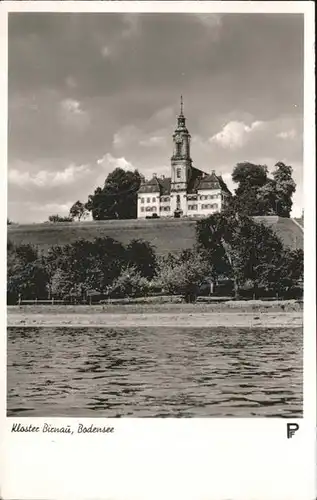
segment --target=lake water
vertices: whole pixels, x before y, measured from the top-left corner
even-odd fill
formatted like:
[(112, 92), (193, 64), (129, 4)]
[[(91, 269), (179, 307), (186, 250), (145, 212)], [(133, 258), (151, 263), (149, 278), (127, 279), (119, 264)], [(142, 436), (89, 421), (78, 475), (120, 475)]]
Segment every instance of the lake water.
[(9, 327), (7, 336), (8, 348), (7, 365), (7, 416), (61, 417), (65, 416), (88, 417), (295, 417), (302, 417), (303, 352), (302, 345), (302, 328), (289, 329), (193, 328), (132, 328), (124, 329), (102, 328), (28, 328)]

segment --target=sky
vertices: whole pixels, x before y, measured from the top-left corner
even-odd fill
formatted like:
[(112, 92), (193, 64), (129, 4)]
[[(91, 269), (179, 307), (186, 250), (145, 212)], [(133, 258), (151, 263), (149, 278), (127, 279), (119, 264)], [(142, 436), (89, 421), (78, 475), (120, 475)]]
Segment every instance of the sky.
[(9, 13), (8, 58), (8, 217), (15, 222), (42, 222), (55, 212), (65, 216), (76, 199), (86, 202), (97, 186), (102, 186), (106, 177), (114, 168), (137, 169), (148, 178), (153, 174), (170, 176), (170, 159), (172, 152), (172, 135), (175, 128), (181, 93), (184, 100), (184, 112), (192, 139), (191, 155), (195, 167), (208, 172), (214, 170), (223, 177), (232, 191), (236, 188), (230, 176), (237, 162), (246, 161), (267, 165), (270, 172), (279, 160), (293, 166), (293, 176), (298, 188), (294, 197), (293, 216), (300, 216), (303, 204), (303, 39), (304, 31), (302, 15), (286, 14), (192, 14), (46, 13)]

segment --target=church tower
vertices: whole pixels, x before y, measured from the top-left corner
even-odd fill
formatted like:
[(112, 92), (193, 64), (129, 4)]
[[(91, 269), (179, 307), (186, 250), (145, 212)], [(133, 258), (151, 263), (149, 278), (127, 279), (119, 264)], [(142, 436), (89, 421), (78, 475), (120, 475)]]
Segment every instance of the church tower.
[(177, 127), (173, 135), (173, 155), (171, 159), (171, 192), (186, 192), (191, 170), (192, 162), (190, 155), (190, 135), (186, 127), (186, 120), (183, 111), (183, 99), (181, 95), (180, 113), (177, 118)]

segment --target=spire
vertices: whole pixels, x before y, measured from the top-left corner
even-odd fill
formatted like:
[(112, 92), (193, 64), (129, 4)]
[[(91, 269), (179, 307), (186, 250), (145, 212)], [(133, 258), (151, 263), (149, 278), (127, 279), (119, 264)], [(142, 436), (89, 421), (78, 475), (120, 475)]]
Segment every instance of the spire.
[(180, 115), (183, 115), (183, 97), (181, 94), (180, 105)]
[(182, 131), (188, 133), (185, 122), (186, 122), (186, 119), (183, 113), (184, 111), (184, 106), (183, 97), (181, 94), (180, 99), (180, 112), (178, 116), (177, 117), (177, 126), (176, 131)]

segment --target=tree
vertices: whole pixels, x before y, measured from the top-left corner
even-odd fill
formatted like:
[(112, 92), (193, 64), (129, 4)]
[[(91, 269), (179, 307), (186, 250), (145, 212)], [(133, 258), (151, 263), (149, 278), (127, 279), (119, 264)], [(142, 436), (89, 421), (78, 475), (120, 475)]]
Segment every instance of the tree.
[(268, 179), (266, 183), (261, 187), (257, 191), (258, 214), (265, 215), (277, 215), (277, 205), (276, 184), (273, 179)]
[(237, 190), (242, 192), (246, 185), (258, 187), (262, 186), (266, 183), (267, 179), (267, 175), (268, 171), (267, 166), (263, 165), (259, 165), (253, 164), (249, 162), (243, 162), (237, 164), (232, 173), (232, 178), (234, 182), (239, 184)]
[(70, 209), (69, 216), (72, 220), (76, 220), (76, 218), (79, 222), (82, 218), (85, 218), (88, 213), (88, 211), (83, 203), (78, 200), (78, 201), (75, 202)]
[(227, 212), (213, 215), (202, 221), (197, 221), (196, 232), (198, 247), (206, 253), (210, 260), (210, 264), (216, 273), (219, 268), (225, 270), (228, 277), (232, 279), (234, 284), (235, 296), (238, 297), (241, 289), (248, 281), (252, 283), (254, 295), (256, 296), (260, 287), (267, 287), (278, 280), (277, 273), (283, 264), (284, 249), (282, 243), (272, 229), (246, 216), (234, 215)]
[(57, 268), (53, 274), (50, 281), (50, 296), (54, 298), (61, 299), (66, 298), (64, 297), (69, 297), (74, 288), (74, 284), (70, 277), (69, 273), (59, 268)]
[(93, 195), (89, 195), (88, 201), (85, 206), (87, 210), (91, 211), (94, 220), (117, 219), (129, 219), (137, 217), (137, 193), (140, 186), (141, 178), (137, 170), (133, 171), (126, 171), (120, 168), (117, 168), (107, 176), (103, 188), (99, 187), (96, 189)]
[(258, 196), (257, 196), (259, 189), (265, 185), (267, 181), (267, 167), (264, 165), (257, 165), (247, 162), (239, 163), (235, 166), (232, 175), (232, 180), (236, 183), (238, 183), (238, 187), (235, 191), (235, 195), (231, 198), (230, 203), (235, 212), (247, 215), (261, 215), (258, 200)]
[[(113, 280), (119, 276), (122, 269), (126, 264), (125, 253), (125, 249), (122, 244), (110, 238), (97, 238), (93, 241), (89, 241), (84, 239), (80, 239), (70, 244), (65, 245), (62, 247), (52, 247), (45, 258), (45, 264), (50, 276), (51, 287), (58, 289), (59, 285), (53, 285), (53, 280), (61, 281), (64, 283), (71, 283), (73, 287), (77, 287), (76, 290), (81, 290), (80, 295), (84, 296), (88, 290), (95, 290), (102, 294), (106, 292), (108, 286), (112, 284)], [(62, 286), (68, 289), (70, 285)]]
[(276, 202), (276, 213), (281, 217), (290, 217), (292, 206), (292, 197), (296, 190), (296, 185), (292, 177), (292, 167), (288, 166), (281, 162), (279, 162), (275, 165), (276, 167), (273, 173), (273, 177), (275, 182)]
[(230, 201), (230, 207), (232, 212), (250, 216), (263, 215), (277, 215), (283, 217), (290, 217), (292, 205), (292, 196), (296, 190), (296, 186), (292, 176), (292, 168), (279, 161), (275, 166), (276, 168), (273, 173), (273, 178), (268, 177), (268, 171), (266, 166), (249, 163), (246, 162), (237, 164), (233, 171), (232, 178), (234, 182), (238, 183), (238, 187)]
[(209, 265), (202, 254), (195, 252), (197, 251), (187, 250), (179, 256), (168, 256), (159, 260), (157, 275), (154, 281), (154, 286), (159, 286), (170, 293), (184, 294), (186, 302), (191, 302), (196, 299), (198, 286), (203, 279), (208, 275), (209, 269)]
[(120, 274), (113, 282), (109, 290), (110, 295), (118, 297), (129, 297), (144, 296), (147, 294), (150, 287), (149, 282), (137, 269), (138, 268), (131, 266), (133, 267), (127, 267), (122, 270)]
[(278, 278), (274, 283), (274, 287), (279, 294), (282, 295), (289, 292), (294, 288), (303, 288), (304, 257), (302, 249), (293, 250), (285, 249), (282, 260), (280, 266)]
[(50, 215), (48, 218), (49, 222), (57, 223), (58, 222), (72, 222), (72, 217), (68, 216), (61, 216), (57, 214), (53, 214), (55, 215)]
[(37, 249), (33, 246), (28, 244), (14, 245), (8, 241), (7, 250), (7, 299), (9, 303), (16, 303), (20, 295), (25, 299), (46, 298), (47, 294), (47, 286), (48, 278), (46, 270), (41, 258), (38, 255)]
[(129, 266), (134, 266), (137, 271), (144, 277), (148, 278), (152, 278), (155, 274), (156, 262), (156, 257), (155, 250), (152, 245), (148, 242), (140, 239), (133, 239), (126, 247), (126, 261)]

